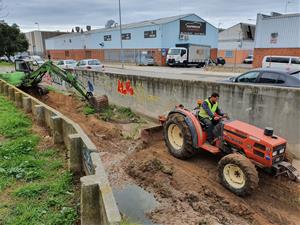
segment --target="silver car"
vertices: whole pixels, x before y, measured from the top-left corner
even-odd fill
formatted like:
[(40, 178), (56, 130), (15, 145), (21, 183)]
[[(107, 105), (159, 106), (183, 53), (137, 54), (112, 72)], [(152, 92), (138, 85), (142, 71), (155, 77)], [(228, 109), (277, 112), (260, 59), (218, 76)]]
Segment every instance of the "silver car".
[(70, 59), (68, 60), (60, 60), (57, 64), (57, 66), (63, 69), (75, 69), (76, 65), (77, 65), (77, 61)]
[(76, 68), (80, 69), (91, 70), (101, 71), (104, 70), (104, 65), (97, 59), (82, 59), (84, 60), (80, 60), (77, 65)]

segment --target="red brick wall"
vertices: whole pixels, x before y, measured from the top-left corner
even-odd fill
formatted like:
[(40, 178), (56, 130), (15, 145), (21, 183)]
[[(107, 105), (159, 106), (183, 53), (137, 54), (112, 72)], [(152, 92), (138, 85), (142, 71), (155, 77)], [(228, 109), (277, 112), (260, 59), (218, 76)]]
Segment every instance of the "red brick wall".
[(214, 60), (216, 60), (218, 52), (218, 49), (214, 48), (210, 49), (210, 57)]
[(223, 57), (225, 59), (226, 63), (230, 63), (234, 64), (235, 63), (239, 64), (243, 63), (243, 60), (252, 52), (249, 50), (229, 50), (232, 51), (232, 57), (225, 57), (225, 54), (226, 50), (218, 50), (218, 55), (219, 57)]
[[(52, 59), (57, 60), (66, 59), (70, 59), (79, 60), (87, 58), (93, 58), (101, 60), (99, 61), (104, 61), (104, 50), (102, 49), (85, 49), (87, 50), (81, 49), (73, 49), (71, 50), (48, 50), (47, 53), (50, 54)], [(165, 57), (162, 57), (161, 52), (162, 54), (161, 49), (138, 49), (136, 50), (142, 51), (146, 51), (151, 52), (157, 65), (164, 65), (165, 63)], [(69, 51), (69, 55), (65, 54)], [(111, 49), (114, 50), (121, 50), (119, 49)]]
[(254, 55), (253, 68), (261, 67), (262, 65), (262, 61), (264, 56), (270, 55), (276, 56), (274, 55), (285, 56), (296, 56), (300, 57), (300, 48), (272, 48), (274, 49), (266, 48), (258, 48), (254, 49)]

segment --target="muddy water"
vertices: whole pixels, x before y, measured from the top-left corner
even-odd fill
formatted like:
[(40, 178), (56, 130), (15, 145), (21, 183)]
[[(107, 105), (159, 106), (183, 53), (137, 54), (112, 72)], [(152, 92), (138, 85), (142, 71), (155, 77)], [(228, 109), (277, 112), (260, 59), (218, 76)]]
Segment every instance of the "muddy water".
[(147, 192), (143, 189), (136, 185), (131, 184), (123, 186), (121, 189), (114, 189), (113, 192), (120, 211), (131, 221), (140, 224), (146, 224), (153, 225), (152, 221), (146, 217), (146, 213), (150, 212), (160, 205), (155, 199), (153, 195)]

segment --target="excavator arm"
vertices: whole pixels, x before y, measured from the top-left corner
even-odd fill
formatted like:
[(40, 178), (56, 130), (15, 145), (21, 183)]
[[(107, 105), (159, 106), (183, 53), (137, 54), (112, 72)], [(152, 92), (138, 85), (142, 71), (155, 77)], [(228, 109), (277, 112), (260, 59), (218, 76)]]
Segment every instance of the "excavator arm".
[[(80, 93), (88, 102), (93, 95), (91, 91), (86, 91), (85, 87), (79, 82), (76, 79), (72, 74), (60, 68), (53, 64), (53, 62), (49, 60), (40, 66), (37, 70), (33, 71), (32, 71), (28, 62), (22, 61), (20, 61), (16, 62), (16, 69), (17, 71), (17, 68), (24, 68), (18, 70), (21, 71), (25, 72), (25, 76), (22, 81), (21, 86), (25, 87), (29, 87), (33, 88), (38, 86), (38, 84), (42, 81), (43, 77), (47, 74), (58, 76), (60, 78), (64, 81), (68, 83)], [(21, 66), (22, 62), (24, 64)]]

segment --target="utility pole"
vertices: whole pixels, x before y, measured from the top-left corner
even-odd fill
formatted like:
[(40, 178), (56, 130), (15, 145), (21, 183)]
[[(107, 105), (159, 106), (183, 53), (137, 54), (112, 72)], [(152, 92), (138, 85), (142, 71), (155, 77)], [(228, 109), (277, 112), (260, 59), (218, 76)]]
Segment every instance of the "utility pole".
[(120, 36), (120, 47), (121, 45), (120, 55), (122, 66), (122, 70), (124, 67), (124, 58), (123, 49), (122, 34), (122, 26), (121, 11), (121, 4), (120, 0), (119, 1), (119, 20)]
[(288, 5), (289, 3), (293, 3), (289, 0), (286, 0), (285, 9), (285, 13), (287, 13)]
[(40, 27), (38, 22), (35, 22), (36, 26), (37, 24), (38, 30), (39, 31), (40, 31)]

